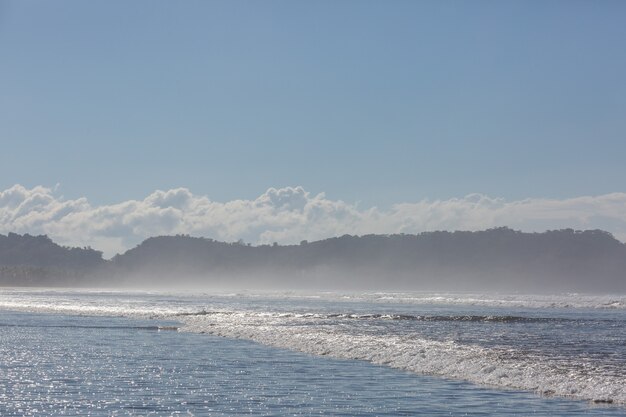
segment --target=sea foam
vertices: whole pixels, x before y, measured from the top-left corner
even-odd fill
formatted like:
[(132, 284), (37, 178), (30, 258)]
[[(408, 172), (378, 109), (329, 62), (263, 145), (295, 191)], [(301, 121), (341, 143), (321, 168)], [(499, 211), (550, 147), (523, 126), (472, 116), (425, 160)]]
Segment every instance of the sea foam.
[(573, 364), (525, 354), (513, 350), (493, 349), (447, 341), (431, 340), (413, 335), (407, 336), (388, 334), (352, 334), (342, 326), (297, 322), (311, 317), (302, 317), (244, 312), (212, 312), (214, 313), (181, 316), (184, 331), (203, 333), (232, 338), (247, 339), (270, 346), (295, 350), (315, 355), (361, 360), (417, 373), (467, 380), (479, 384), (536, 391), (541, 394), (563, 396), (602, 402), (626, 404), (626, 390), (623, 376), (609, 375), (601, 369), (594, 369), (592, 365), (581, 360)]

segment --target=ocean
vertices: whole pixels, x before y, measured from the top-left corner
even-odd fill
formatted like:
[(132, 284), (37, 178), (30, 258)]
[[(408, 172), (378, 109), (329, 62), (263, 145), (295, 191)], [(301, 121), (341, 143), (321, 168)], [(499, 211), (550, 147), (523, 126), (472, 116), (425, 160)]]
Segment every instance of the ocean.
[(46, 416), (177, 415), (200, 416), (413, 416), (626, 416), (626, 296), (428, 293), (334, 292), (271, 292), (259, 293), (161, 292), (6, 288), (0, 290), (0, 416)]

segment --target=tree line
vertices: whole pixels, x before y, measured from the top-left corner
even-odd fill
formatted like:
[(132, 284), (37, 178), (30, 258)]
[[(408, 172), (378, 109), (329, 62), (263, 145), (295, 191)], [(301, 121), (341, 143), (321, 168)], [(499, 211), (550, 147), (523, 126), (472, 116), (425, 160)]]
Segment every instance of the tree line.
[(626, 245), (605, 231), (564, 229), (535, 233), (527, 233), (503, 227), (480, 231), (441, 231), (416, 234), (368, 235), (360, 236), (345, 235), (313, 242), (303, 241), (295, 245), (252, 245), (239, 241), (230, 243), (185, 235), (151, 237), (134, 248), (107, 260), (102, 259), (102, 252), (89, 248), (72, 248), (59, 246), (46, 236), (16, 235), (0, 236), (0, 283), (7, 285), (40, 285), (45, 284), (98, 285), (173, 286), (190, 285), (212, 287), (268, 288), (446, 290), (584, 291), (589, 292), (626, 291)]

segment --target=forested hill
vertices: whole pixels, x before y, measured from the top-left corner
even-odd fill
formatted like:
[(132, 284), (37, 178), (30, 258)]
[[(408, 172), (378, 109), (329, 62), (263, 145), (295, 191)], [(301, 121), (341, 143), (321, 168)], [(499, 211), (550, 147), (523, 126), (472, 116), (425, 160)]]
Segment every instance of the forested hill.
[(626, 291), (626, 246), (607, 232), (597, 230), (575, 231), (570, 229), (537, 233), (522, 233), (505, 227), (477, 232), (432, 232), (415, 235), (387, 235), (345, 236), (296, 245), (270, 245), (252, 246), (241, 243), (227, 243), (185, 236), (168, 236), (151, 238), (111, 261), (116, 273), (151, 282), (177, 285), (187, 281), (222, 286), (232, 285), (247, 288), (337, 288), (474, 290), (481, 289), (534, 291)]
[[(607, 232), (597, 230), (577, 231), (569, 229), (539, 233), (526, 233), (503, 228), (476, 232), (429, 232), (416, 235), (387, 235), (345, 236), (294, 245), (268, 245), (252, 246), (242, 242), (230, 243), (186, 236), (166, 236), (149, 238), (136, 247), (105, 262), (99, 252), (89, 249), (61, 248), (45, 237), (11, 235), (0, 238), (0, 265), (34, 265), (82, 270), (87, 277), (84, 282), (111, 285), (126, 284), (143, 287), (156, 285), (169, 287), (196, 286), (208, 288), (300, 289), (451, 290), (619, 292), (626, 293), (626, 246)], [(5, 242), (19, 243), (21, 238), (27, 241), (25, 252)]]
[(63, 247), (53, 242), (49, 237), (42, 235), (38, 236), (24, 235), (10, 233), (6, 236), (0, 234), (0, 284), (7, 285), (58, 285), (75, 284), (83, 282), (86, 276), (91, 274), (106, 263), (102, 257), (102, 252), (89, 248), (77, 248)]

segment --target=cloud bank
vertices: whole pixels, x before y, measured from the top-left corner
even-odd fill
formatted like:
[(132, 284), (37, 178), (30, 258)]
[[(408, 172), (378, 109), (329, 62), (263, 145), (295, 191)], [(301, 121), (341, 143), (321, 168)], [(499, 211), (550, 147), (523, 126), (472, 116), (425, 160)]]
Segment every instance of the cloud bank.
[(481, 230), (493, 227), (505, 226), (526, 231), (541, 231), (564, 228), (608, 230), (622, 241), (626, 241), (626, 192), (566, 199), (529, 199), (512, 201), (475, 194), (447, 200), (424, 200), (414, 203), (399, 203), (384, 211), (375, 207), (363, 209), (354, 204), (329, 199), (322, 193), (313, 195), (300, 187), (271, 188), (254, 200), (237, 200), (226, 202), (211, 201), (208, 197), (194, 194), (185, 188), (154, 192), (142, 200), (131, 200), (109, 205), (92, 206), (86, 198), (66, 200), (53, 189), (40, 186), (28, 189), (18, 184), (0, 193), (0, 233), (46, 234), (61, 244), (73, 246), (91, 246), (104, 252), (106, 258), (125, 251), (150, 236), (180, 234), (209, 237), (225, 241), (243, 240), (255, 244), (278, 242), (283, 244), (296, 243), (302, 240), (316, 240), (346, 234), (359, 235), (370, 234), (415, 233), (438, 230)]

